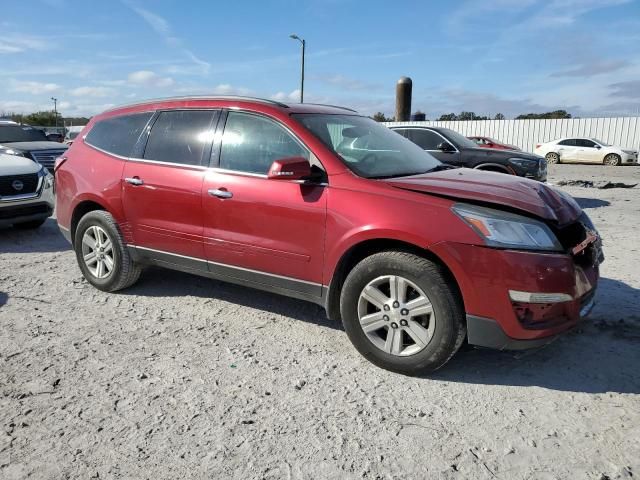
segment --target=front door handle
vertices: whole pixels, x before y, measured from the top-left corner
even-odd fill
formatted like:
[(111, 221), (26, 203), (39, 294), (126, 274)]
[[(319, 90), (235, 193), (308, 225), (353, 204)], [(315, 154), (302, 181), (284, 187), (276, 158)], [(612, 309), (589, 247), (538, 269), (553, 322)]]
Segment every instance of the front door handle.
[(135, 186), (143, 185), (143, 180), (138, 177), (128, 177), (124, 180), (128, 183)]
[(225, 199), (231, 198), (233, 197), (233, 193), (225, 189), (211, 189), (207, 191), (209, 195)]

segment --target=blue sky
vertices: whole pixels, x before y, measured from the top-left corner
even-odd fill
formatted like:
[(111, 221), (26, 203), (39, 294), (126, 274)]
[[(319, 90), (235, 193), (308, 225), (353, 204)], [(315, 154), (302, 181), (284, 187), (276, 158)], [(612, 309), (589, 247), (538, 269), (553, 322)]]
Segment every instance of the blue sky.
[(306, 100), (351, 106), (369, 115), (377, 111), (393, 114), (395, 81), (405, 74), (414, 81), (413, 109), (425, 111), (430, 119), (446, 112), (468, 110), (490, 115), (500, 112), (509, 117), (522, 113), (563, 108), (578, 116), (637, 115), (640, 109), (640, 0), (474, 0), (458, 1), (298, 0), (226, 1), (182, 0), (33, 0), (5, 2), (0, 24), (0, 111), (26, 112), (52, 108), (51, 96), (57, 97), (62, 115), (92, 115), (114, 105), (155, 97), (210, 93), (251, 95), (297, 101), (299, 82), (299, 44), (288, 37), (294, 32), (307, 40)]

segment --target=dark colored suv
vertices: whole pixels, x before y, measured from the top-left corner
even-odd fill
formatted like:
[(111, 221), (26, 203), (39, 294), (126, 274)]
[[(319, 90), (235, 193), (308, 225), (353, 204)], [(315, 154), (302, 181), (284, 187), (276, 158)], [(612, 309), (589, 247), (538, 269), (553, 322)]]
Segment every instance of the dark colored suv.
[(43, 131), (27, 125), (22, 125), (12, 122), (0, 122), (0, 154), (23, 156), (31, 159), (42, 165), (52, 172), (53, 170), (55, 159), (66, 151), (67, 147), (58, 142), (50, 141), (47, 136)]
[(441, 127), (411, 126), (392, 126), (391, 129), (407, 138), (443, 162), (451, 165), (510, 174), (545, 182), (547, 175), (547, 165), (544, 157), (520, 151), (491, 149), (479, 147), (475, 142), (460, 134), (450, 129)]
[(571, 197), (540, 182), (475, 170), (447, 168), (430, 154), (375, 121), (347, 109), (307, 104), (289, 105), (266, 100), (223, 97), (188, 97), (153, 101), (117, 108), (96, 116), (56, 165), (57, 217), (61, 231), (72, 244), (83, 276), (99, 290), (116, 291), (136, 283), (144, 265), (159, 265), (315, 302), (324, 307), (330, 319), (341, 319), (351, 341), (366, 358), (385, 368), (410, 374), (433, 370), (443, 365), (463, 343), (503, 349), (518, 349), (542, 345), (576, 325), (592, 308), (601, 257), (600, 239), (590, 220)]

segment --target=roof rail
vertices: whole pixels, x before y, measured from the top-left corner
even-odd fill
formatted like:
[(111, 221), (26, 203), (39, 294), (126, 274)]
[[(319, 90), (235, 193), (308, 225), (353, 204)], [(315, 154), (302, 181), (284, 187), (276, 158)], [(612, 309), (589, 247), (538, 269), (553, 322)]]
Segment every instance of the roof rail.
[(352, 109), (347, 107), (340, 106), (328, 104), (316, 103), (308, 103), (306, 102), (300, 105), (307, 105), (322, 106), (340, 109), (356, 113), (358, 113), (357, 110)]
[(156, 103), (167, 101), (192, 100), (227, 100), (248, 101), (274, 105), (283, 108), (290, 108), (287, 104), (274, 100), (255, 97), (228, 95), (191, 95), (187, 96), (179, 96), (160, 98), (150, 99), (138, 102), (120, 105), (106, 110), (105, 113), (123, 108)]

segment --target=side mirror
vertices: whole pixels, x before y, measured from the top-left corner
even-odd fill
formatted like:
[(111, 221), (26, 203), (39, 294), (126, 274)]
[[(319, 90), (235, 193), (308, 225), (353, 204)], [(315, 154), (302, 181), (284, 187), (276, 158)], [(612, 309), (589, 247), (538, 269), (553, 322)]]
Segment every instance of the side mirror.
[(438, 144), (436, 148), (441, 151), (446, 152), (452, 151), (453, 149), (451, 145), (447, 142), (440, 142), (442, 143)]
[(272, 163), (269, 169), (267, 176), (268, 179), (279, 180), (305, 180), (312, 176), (311, 166), (308, 160), (303, 157), (291, 157), (277, 160)]
[(595, 147), (597, 149), (601, 149), (602, 147), (600, 145), (596, 144)]

